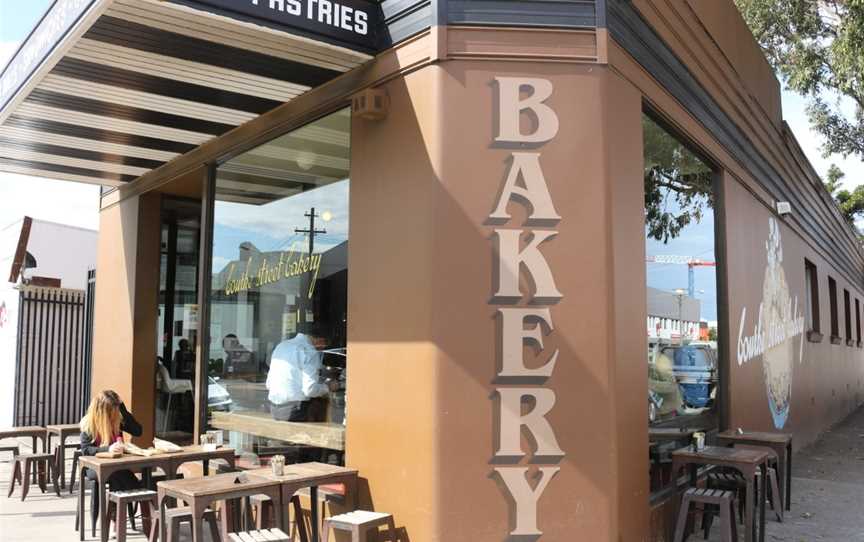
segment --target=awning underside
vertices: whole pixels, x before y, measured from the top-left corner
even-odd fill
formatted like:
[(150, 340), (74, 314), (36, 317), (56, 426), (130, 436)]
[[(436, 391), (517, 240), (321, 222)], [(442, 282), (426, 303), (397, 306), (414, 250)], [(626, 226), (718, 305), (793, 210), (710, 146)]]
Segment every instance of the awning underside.
[(103, 10), (88, 29), (64, 47), (58, 47), (0, 114), (0, 171), (108, 185), (123, 184), (329, 80), (371, 58), (366, 54), (183, 6), (151, 0), (118, 0), (90, 8)]

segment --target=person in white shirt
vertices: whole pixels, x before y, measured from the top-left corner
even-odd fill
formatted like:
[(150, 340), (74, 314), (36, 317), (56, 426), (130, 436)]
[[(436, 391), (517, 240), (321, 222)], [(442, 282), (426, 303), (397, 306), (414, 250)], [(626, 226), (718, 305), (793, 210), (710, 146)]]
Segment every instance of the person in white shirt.
[(274, 419), (284, 421), (315, 421), (308, 418), (311, 400), (327, 395), (329, 387), (321, 381), (320, 371), (322, 367), (323, 355), (320, 349), (326, 348), (327, 342), (320, 328), (313, 326), (307, 334), (297, 333), (293, 338), (285, 340), (278, 344), (272, 353), (266, 384), (271, 413)]

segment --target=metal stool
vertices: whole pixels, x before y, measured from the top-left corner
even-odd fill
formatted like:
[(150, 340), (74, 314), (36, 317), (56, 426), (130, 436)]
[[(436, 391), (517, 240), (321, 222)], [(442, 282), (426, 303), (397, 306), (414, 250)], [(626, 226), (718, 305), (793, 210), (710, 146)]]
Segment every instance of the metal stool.
[(76, 449), (73, 454), (72, 471), (70, 477), (69, 489), (69, 493), (72, 494), (75, 483), (76, 474), (78, 470), (78, 463), (82, 453), (80, 449)]
[(229, 536), (231, 542), (290, 542), (289, 536), (279, 529), (270, 529), (268, 530), (260, 530), (234, 533), (230, 533)]
[(389, 538), (391, 542), (396, 542), (396, 532), (394, 520), (391, 514), (367, 511), (355, 511), (331, 517), (324, 520), (322, 542), (328, 542), (330, 529), (350, 532), (352, 537), (352, 542), (365, 542), (367, 539), (366, 535), (369, 530), (373, 528), (377, 529), (383, 525), (387, 525), (389, 532)]
[(150, 522), (151, 511), (155, 509), (157, 498), (157, 493), (149, 490), (130, 490), (126, 491), (116, 491), (108, 493), (108, 502), (116, 505), (116, 512), (115, 529), (117, 542), (125, 542), (126, 538), (126, 521), (128, 512), (128, 518), (132, 525), (135, 530), (134, 517), (134, 506), (140, 504), (148, 506), (142, 506), (142, 527), (145, 532), (151, 527)]
[[(179, 531), (181, 523), (191, 523), (192, 516), (190, 507), (166, 508), (165, 518), (166, 526), (167, 540), (162, 542), (170, 542), (180, 540)], [(211, 538), (214, 541), (225, 540), (221, 534), (217, 520), (215, 511), (208, 509), (203, 513), (203, 518), (210, 528)], [(152, 520), (149, 536), (149, 542), (156, 542), (159, 536), (161, 516), (155, 503), (151, 505)]]
[(690, 488), (683, 495), (674, 536), (674, 542), (685, 542), (687, 525), (691, 504), (700, 503), (706, 506), (711, 505), (719, 507), (721, 521), (720, 525), (722, 542), (737, 542), (737, 526), (735, 517), (734, 492), (715, 489)]
[(18, 456), (20, 452), (19, 447), (20, 446), (14, 445), (12, 446), (0, 446), (0, 453), (5, 452), (11, 452), (13, 457), (14, 462), (14, 458)]
[[(272, 501), (267, 495), (254, 495), (248, 498), (255, 516), (255, 528), (260, 531), (265, 530), (274, 525), (273, 515), (274, 514)], [(294, 512), (294, 524), (292, 530), (292, 541), (295, 534), (299, 535), (301, 542), (308, 542), (309, 539), (305, 524), (303, 511), (299, 496), (295, 494), (291, 497), (291, 502)]]
[[(57, 484), (57, 469), (53, 459), (53, 454), (47, 453), (39, 454), (20, 454), (15, 456), (9, 490), (7, 497), (11, 497), (17, 480), (22, 486), (21, 500), (24, 501), (29, 491), (31, 480), (31, 473), (38, 473), (38, 485), (44, 494), (46, 491), (46, 475), (50, 477), (54, 489), (58, 497), (60, 496), (59, 488)], [(22, 475), (22, 462), (23, 464), (23, 478)], [(34, 464), (36, 468), (33, 469)]]

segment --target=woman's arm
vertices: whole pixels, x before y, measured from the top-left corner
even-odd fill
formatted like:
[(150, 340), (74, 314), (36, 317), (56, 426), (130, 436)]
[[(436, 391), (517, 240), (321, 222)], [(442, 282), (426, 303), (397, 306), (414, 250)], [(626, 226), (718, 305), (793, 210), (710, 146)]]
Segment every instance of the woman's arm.
[(119, 408), (122, 416), (121, 427), (121, 431), (131, 434), (133, 436), (141, 436), (143, 430), (140, 424), (126, 408), (124, 403), (121, 403)]
[(80, 436), (80, 446), (82, 455), (88, 456), (92, 456), (99, 452), (103, 452), (108, 451), (109, 447), (105, 446), (100, 447), (96, 445), (90, 434), (86, 432), (82, 432)]

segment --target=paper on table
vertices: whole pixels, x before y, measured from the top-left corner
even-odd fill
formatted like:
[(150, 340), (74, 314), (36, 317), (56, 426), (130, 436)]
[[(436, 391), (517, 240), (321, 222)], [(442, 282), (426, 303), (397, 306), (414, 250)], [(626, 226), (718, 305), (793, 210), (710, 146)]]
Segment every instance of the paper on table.
[(154, 438), (153, 442), (154, 448), (162, 452), (169, 453), (178, 452), (183, 451), (181, 447), (171, 442), (162, 439)]

